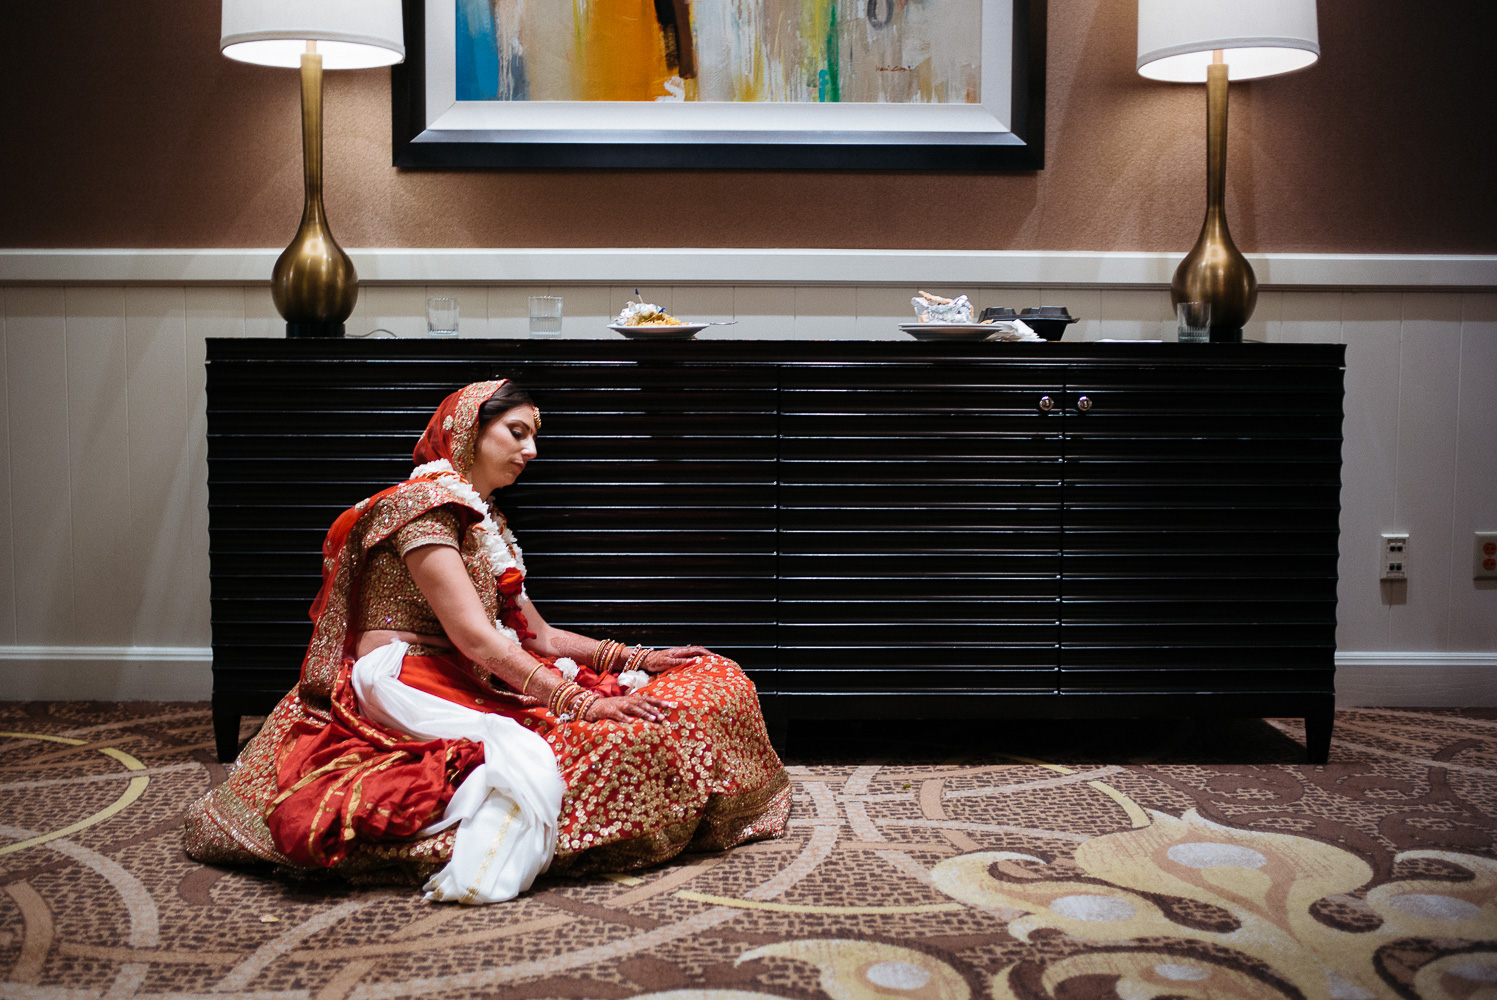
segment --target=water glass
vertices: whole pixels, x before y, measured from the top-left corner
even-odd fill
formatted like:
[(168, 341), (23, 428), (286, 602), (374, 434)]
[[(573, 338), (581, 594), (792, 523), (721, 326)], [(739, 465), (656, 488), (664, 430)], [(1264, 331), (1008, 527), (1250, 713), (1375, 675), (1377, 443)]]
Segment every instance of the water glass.
[(439, 337), (458, 336), (459, 302), (455, 297), (428, 297), (427, 302), (427, 326), (429, 335)]
[(560, 334), (562, 329), (563, 299), (555, 296), (531, 296), (529, 300), (529, 332), (533, 335), (553, 335)]
[(1184, 343), (1204, 343), (1210, 340), (1211, 312), (1211, 304), (1207, 302), (1181, 302), (1176, 305), (1178, 341)]

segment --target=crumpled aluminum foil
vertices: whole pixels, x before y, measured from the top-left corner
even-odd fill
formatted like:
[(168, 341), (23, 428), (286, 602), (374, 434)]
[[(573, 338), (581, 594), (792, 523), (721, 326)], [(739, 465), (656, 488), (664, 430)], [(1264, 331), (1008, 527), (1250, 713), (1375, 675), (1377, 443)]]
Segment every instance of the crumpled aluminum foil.
[(919, 323), (949, 323), (970, 324), (974, 322), (974, 310), (966, 295), (961, 295), (948, 304), (937, 303), (920, 296), (912, 297), (911, 302)]

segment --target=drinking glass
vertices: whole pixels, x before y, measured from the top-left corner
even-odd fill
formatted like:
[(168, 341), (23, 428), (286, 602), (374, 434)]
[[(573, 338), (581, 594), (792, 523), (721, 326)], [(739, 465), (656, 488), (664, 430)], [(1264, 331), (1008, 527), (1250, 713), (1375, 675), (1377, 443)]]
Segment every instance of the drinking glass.
[(428, 297), (427, 302), (427, 322), (429, 336), (445, 337), (458, 335), (459, 303), (455, 297)]
[(560, 334), (562, 329), (563, 298), (555, 296), (531, 296), (529, 300), (529, 332), (533, 335), (551, 335)]
[(1210, 338), (1211, 314), (1211, 304), (1207, 302), (1188, 302), (1179, 302), (1176, 307), (1178, 336), (1178, 341), (1184, 343), (1201, 343), (1208, 342)]

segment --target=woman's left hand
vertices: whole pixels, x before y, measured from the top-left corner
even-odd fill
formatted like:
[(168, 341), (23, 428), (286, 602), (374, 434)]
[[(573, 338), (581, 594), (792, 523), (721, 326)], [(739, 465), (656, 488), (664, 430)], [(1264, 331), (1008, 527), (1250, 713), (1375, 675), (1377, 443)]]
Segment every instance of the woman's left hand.
[(650, 673), (661, 673), (681, 666), (701, 656), (710, 655), (710, 650), (700, 646), (691, 645), (649, 651), (642, 664), (644, 670)]
[(667, 712), (676, 708), (676, 704), (645, 694), (637, 693), (630, 695), (600, 698), (590, 704), (583, 714), (583, 721), (610, 720), (627, 723), (637, 718), (653, 723), (665, 722)]

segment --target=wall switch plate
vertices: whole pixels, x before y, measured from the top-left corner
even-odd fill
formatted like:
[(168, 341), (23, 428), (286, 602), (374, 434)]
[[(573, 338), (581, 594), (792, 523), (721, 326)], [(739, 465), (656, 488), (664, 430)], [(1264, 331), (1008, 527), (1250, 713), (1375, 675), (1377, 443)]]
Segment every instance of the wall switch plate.
[(1401, 581), (1407, 579), (1409, 537), (1408, 533), (1383, 533), (1381, 537), (1381, 563), (1380, 580), (1393, 580)]
[(1473, 567), (1473, 579), (1497, 579), (1497, 531), (1476, 531), (1475, 536)]

